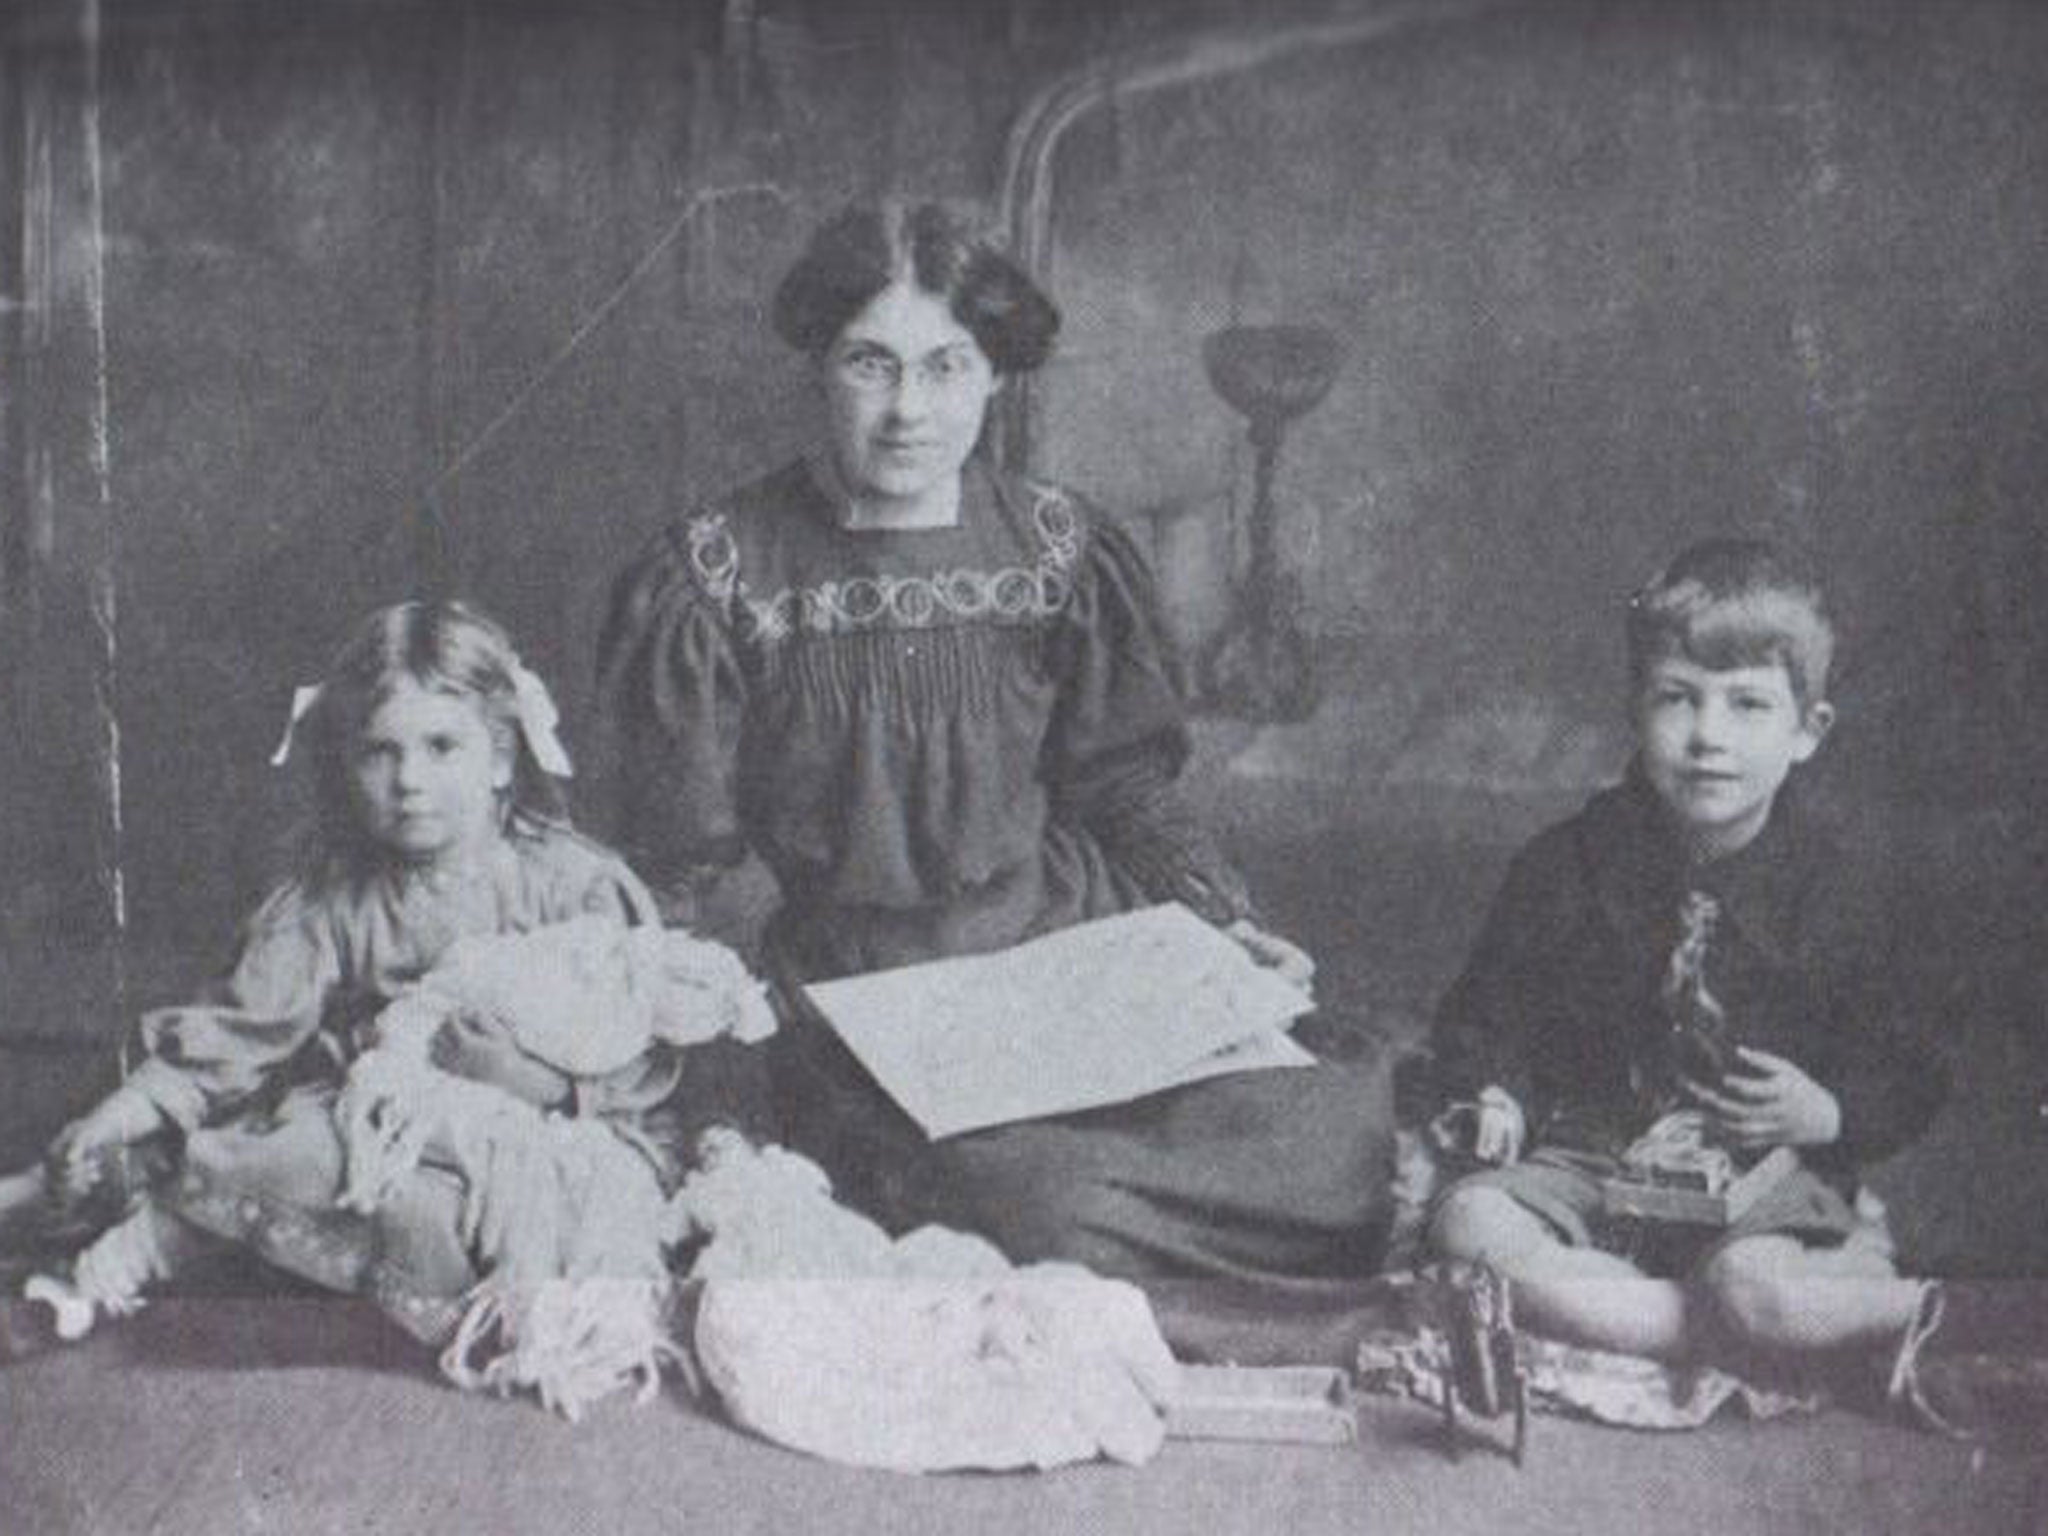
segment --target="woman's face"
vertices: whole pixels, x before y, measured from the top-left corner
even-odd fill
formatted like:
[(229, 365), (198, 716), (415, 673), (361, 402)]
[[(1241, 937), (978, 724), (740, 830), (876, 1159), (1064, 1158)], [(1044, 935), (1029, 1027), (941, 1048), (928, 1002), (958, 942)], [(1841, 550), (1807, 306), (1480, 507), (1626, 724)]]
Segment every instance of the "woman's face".
[(979, 437), (997, 376), (973, 335), (956, 320), (943, 300), (909, 283), (895, 283), (881, 292), (848, 323), (820, 362), (835, 461), (848, 488), (858, 496), (888, 502), (912, 502), (957, 477)]

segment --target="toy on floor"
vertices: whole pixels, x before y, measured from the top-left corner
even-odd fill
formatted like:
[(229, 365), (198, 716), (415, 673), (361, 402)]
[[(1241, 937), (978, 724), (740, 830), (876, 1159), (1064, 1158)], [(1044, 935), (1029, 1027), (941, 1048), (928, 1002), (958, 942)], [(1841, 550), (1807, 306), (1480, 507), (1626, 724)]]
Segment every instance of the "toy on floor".
[(1483, 1262), (1459, 1271), (1440, 1271), (1450, 1369), (1441, 1404), (1447, 1450), (1455, 1461), (1462, 1441), (1458, 1421), (1461, 1400), (1468, 1414), (1489, 1419), (1512, 1415), (1511, 1459), (1518, 1468), (1523, 1465), (1528, 1433), (1527, 1377), (1520, 1360), (1509, 1283)]

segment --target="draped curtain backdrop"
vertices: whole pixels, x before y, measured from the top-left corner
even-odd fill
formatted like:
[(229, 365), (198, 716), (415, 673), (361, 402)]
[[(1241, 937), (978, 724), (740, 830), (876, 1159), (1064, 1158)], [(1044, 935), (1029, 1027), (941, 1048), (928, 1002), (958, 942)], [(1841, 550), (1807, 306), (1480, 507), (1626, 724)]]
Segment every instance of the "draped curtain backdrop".
[[(909, 186), (1006, 213), (1017, 131), (1061, 91), (1086, 98), (1045, 151), (1030, 226), (1069, 328), (1029, 404), (1031, 459), (1126, 513), (1159, 562), (1172, 623), (1196, 647), (1226, 619), (1251, 477), (1244, 431), (1201, 374), (1202, 335), (1232, 320), (1312, 321), (1339, 336), (1346, 358), (1333, 393), (1290, 437), (1276, 491), (1324, 672), (1323, 708), (1303, 727), (1204, 726), (1204, 788), (1247, 809), (1226, 825), (1249, 861), (1292, 836), (1369, 878), (1369, 807), (1399, 794), (1425, 835), (1487, 804), (1504, 844), (1619, 765), (1618, 602), (1682, 538), (1741, 525), (1792, 536), (1821, 556), (1848, 617), (1842, 728), (1824, 788), (1926, 826), (1927, 879), (1984, 953), (2036, 954), (2046, 666), (2039, 491), (2048, 476), (2048, 10), (2010, 0), (1685, 0), (1427, 5), (1035, 0), (517, 0), (25, 0), (0, 29), (0, 1037), (104, 1042), (128, 1007), (186, 988), (273, 870), (298, 798), (265, 764), (290, 694), (368, 607), (415, 591), (463, 591), (502, 615), (564, 700), (586, 820), (604, 829), (604, 749), (589, 668), (603, 581), (670, 509), (787, 454), (807, 431), (806, 375), (764, 329), (768, 282), (818, 216), (848, 196)], [(1248, 62), (1159, 84), (1159, 62), (1221, 51)], [(1357, 38), (1294, 51), (1259, 43), (1334, 23)], [(1459, 913), (1428, 966), (1447, 965), (1477, 912)]]

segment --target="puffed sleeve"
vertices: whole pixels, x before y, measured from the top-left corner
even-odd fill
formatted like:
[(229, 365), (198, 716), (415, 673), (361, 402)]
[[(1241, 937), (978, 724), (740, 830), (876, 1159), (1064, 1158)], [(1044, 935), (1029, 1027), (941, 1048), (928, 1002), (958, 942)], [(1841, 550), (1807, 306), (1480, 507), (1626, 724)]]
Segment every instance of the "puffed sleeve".
[(594, 856), (577, 904), (579, 914), (611, 918), (628, 927), (660, 926), (661, 916), (657, 901), (644, 883), (622, 858), (597, 844), (585, 842)]
[(245, 925), (236, 957), (228, 971), (197, 1003), (149, 1011), (139, 1021), (143, 1058), (126, 1085), (147, 1097), (171, 1121), (190, 1131), (257, 1090), (319, 1030), (324, 1009), (341, 981), (340, 960), (331, 915), (297, 883), (278, 890)]
[(515, 812), (507, 834), (521, 866), (520, 890), (509, 910), (517, 926), (554, 924), (588, 916), (607, 919), (628, 927), (660, 924), (657, 900), (625, 860), (609, 846), (564, 823)]
[(738, 812), (737, 767), (746, 691), (718, 578), (730, 569), (732, 543), (712, 519), (694, 519), (665, 535), (617, 581), (599, 645), (600, 687), (616, 726), (621, 748), (619, 828), (624, 854), (666, 898), (678, 895), (705, 867), (724, 868), (738, 863), (746, 851)]
[(1060, 693), (1040, 764), (1058, 815), (1089, 830), (1118, 867), (1154, 900), (1180, 900), (1210, 921), (1222, 923), (1250, 914), (1244, 883), (1179, 792), (1175, 781), (1188, 753), (1178, 657), (1160, 616), (1150, 569), (1128, 536), (1108, 518), (1091, 512), (1079, 525), (1083, 535), (1068, 602), (1050, 648), (1050, 662)]

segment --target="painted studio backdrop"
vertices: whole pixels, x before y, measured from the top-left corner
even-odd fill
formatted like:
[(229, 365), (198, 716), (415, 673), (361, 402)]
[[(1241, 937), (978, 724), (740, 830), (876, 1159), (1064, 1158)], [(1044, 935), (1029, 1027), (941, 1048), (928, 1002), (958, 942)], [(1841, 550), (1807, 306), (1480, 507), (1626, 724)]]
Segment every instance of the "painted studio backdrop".
[[(1547, 0), (1423, 4), (1016, 0), (23, 0), (0, 43), (0, 1040), (106, 1046), (126, 1009), (190, 989), (272, 869), (296, 805), (289, 778), (266, 767), (290, 695), (363, 611), (416, 589), (460, 590), (502, 615), (564, 701), (584, 821), (605, 830), (605, 745), (591, 690), (605, 577), (688, 499), (782, 460), (803, 432), (806, 374), (764, 324), (771, 280), (817, 217), (848, 197), (904, 187), (976, 203), (1034, 260), (1067, 312), (1056, 363), (1003, 412), (999, 450), (1082, 488), (1127, 518), (1154, 555), (1202, 709), (1196, 779), (1277, 917), (1317, 948), (1341, 997), (1412, 1012), (1446, 981), (1511, 844), (1619, 769), (1622, 600), (1684, 538), (1744, 526), (1798, 539), (1831, 570), (1848, 635), (1827, 793), (1897, 810), (1941, 910), (1953, 1007), (2031, 1017), (2048, 712), (2048, 538), (2048, 8), (1999, 0)], [(1220, 332), (1283, 338), (1278, 377), (1233, 378)]]

